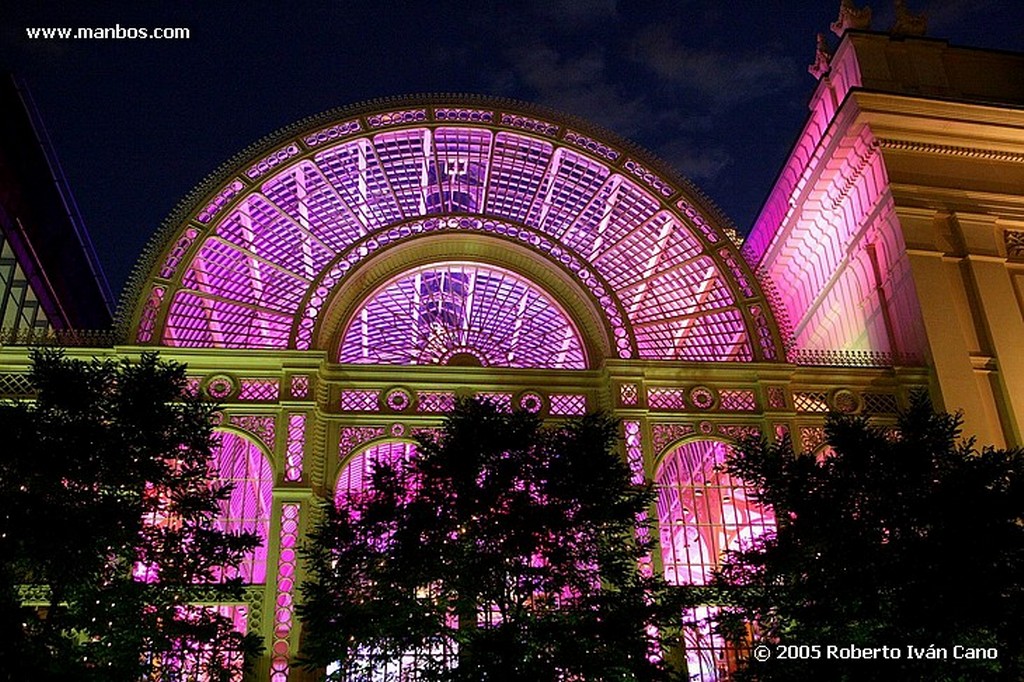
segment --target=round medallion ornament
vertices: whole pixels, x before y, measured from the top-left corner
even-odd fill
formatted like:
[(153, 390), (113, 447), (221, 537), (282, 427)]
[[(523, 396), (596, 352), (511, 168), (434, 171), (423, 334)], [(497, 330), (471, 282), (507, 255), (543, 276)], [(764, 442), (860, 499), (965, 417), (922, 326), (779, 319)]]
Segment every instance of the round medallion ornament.
[(390, 433), (392, 437), (400, 438), (405, 435), (406, 430), (404, 425), (400, 423), (393, 423), (390, 428)]
[(705, 435), (711, 435), (714, 431), (714, 426), (711, 422), (707, 421), (701, 421), (698, 426), (700, 432)]
[(412, 402), (410, 394), (403, 389), (398, 388), (390, 390), (387, 395), (385, 401), (388, 408), (394, 411), (400, 412), (409, 408)]
[(690, 394), (690, 400), (694, 407), (703, 410), (709, 409), (715, 404), (715, 394), (710, 388), (703, 386), (698, 386), (691, 389)]
[(859, 405), (859, 401), (856, 395), (851, 391), (847, 389), (840, 389), (834, 393), (832, 402), (835, 409), (839, 412), (845, 414), (851, 414), (857, 411)]
[(537, 413), (543, 408), (543, 398), (538, 394), (533, 392), (529, 392), (522, 395), (519, 400), (519, 408), (530, 413)]
[(212, 398), (220, 400), (228, 397), (234, 393), (237, 388), (233, 379), (226, 375), (215, 375), (207, 381), (205, 389), (207, 394)]

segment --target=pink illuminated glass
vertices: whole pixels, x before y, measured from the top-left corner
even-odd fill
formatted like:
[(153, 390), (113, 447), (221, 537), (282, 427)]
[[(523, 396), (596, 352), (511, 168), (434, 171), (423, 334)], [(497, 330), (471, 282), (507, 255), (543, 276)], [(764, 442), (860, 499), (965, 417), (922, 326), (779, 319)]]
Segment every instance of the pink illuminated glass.
[(221, 503), (221, 515), (218, 522), (220, 529), (231, 532), (252, 532), (258, 534), (262, 540), (261, 545), (248, 555), (237, 571), (237, 575), (246, 583), (264, 583), (266, 577), (267, 547), (274, 480), (271, 466), (259, 447), (252, 440), (233, 432), (219, 432), (217, 436), (216, 461), (220, 479), (233, 485), (229, 498)]
[[(658, 521), (663, 565), (666, 581), (678, 585), (703, 585), (708, 584), (725, 551), (744, 548), (775, 525), (772, 511), (752, 498), (746, 486), (721, 470), (730, 448), (723, 442), (703, 440), (681, 443), (666, 455), (656, 474)], [(724, 680), (726, 671), (733, 665), (734, 649), (712, 632), (711, 623), (716, 609), (710, 606), (695, 608), (684, 619), (696, 623), (684, 628), (687, 663), (693, 679), (709, 682)]]
[(388, 283), (368, 298), (353, 315), (340, 347), (339, 362), (390, 364), (452, 364), (506, 367), (537, 367), (567, 369), (584, 369), (587, 363), (583, 345), (577, 330), (560, 306), (532, 283), (509, 271), (493, 267), (467, 263), (442, 263), (409, 271)]
[(286, 457), (285, 480), (292, 482), (301, 481), (303, 470), (303, 456), (305, 444), (306, 416), (302, 414), (290, 414), (288, 420), (287, 453)]
[[(324, 278), (339, 255), (353, 263), (360, 250), (379, 248), (414, 221), (430, 216), (482, 216), (528, 227), (548, 241), (518, 240), (562, 265), (578, 259), (592, 267), (612, 288), (596, 295), (609, 319), (626, 311), (636, 339), (616, 338), (616, 352), (622, 357), (711, 361), (753, 359), (752, 340), (734, 292), (748, 299), (755, 294), (727, 239), (684, 199), (672, 207), (662, 198), (673, 191), (630, 158), (623, 173), (607, 163), (620, 155), (594, 140), (599, 158), (572, 145), (586, 139), (574, 134), (561, 144), (524, 130), (492, 130), (467, 123), (427, 125), (425, 109), (375, 114), (368, 134), (359, 123), (349, 131), (360, 136), (321, 144), (305, 158), (294, 141), (265, 157), (279, 160), (258, 171), (259, 184), (243, 189), (232, 179), (229, 204), (206, 216), (207, 233), (184, 227), (159, 275), (166, 280), (180, 275), (180, 288), (168, 292), (169, 310), (162, 331), (162, 343), (179, 347), (288, 348), (300, 338), (308, 345), (313, 322), (335, 283)], [(136, 336), (147, 341), (153, 334), (158, 305), (149, 306)], [(512, 116), (506, 127), (517, 127)]]
[(414, 457), (416, 453), (416, 444), (408, 442), (384, 442), (370, 447), (363, 452), (351, 458), (339, 476), (336, 486), (336, 499), (341, 500), (346, 494), (357, 493), (367, 488), (370, 483), (374, 466), (380, 463), (391, 464)]
[(287, 682), (290, 666), (290, 640), (294, 619), (296, 583), (297, 546), (299, 527), (300, 505), (296, 503), (283, 503), (281, 515), (280, 548), (277, 576), (277, 596), (275, 602), (271, 670), (271, 682)]

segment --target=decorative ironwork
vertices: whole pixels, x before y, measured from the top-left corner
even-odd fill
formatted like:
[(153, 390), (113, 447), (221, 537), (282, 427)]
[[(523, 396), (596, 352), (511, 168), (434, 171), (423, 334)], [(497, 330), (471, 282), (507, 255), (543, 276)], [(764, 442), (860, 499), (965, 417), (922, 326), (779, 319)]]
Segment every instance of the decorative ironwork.
[(862, 411), (867, 414), (896, 414), (899, 410), (897, 395), (886, 393), (864, 392), (861, 396), (863, 403)]
[(639, 402), (639, 389), (636, 383), (629, 383), (619, 385), (619, 399), (620, 405), (627, 407), (637, 406)]
[(227, 398), (234, 393), (237, 389), (234, 379), (226, 375), (215, 375), (207, 380), (205, 390), (208, 395), (216, 400), (222, 400)]
[(698, 409), (705, 410), (712, 408), (715, 402), (715, 394), (713, 390), (704, 386), (698, 386), (691, 389), (689, 395), (691, 404)]
[(798, 391), (793, 393), (793, 398), (796, 412), (824, 413), (830, 410), (827, 398), (827, 393), (823, 391)]
[(767, 389), (768, 406), (773, 409), (786, 409), (786, 394), (784, 389), (779, 386), (769, 386)]
[(396, 388), (387, 392), (385, 399), (385, 403), (389, 409), (399, 412), (404, 411), (410, 407), (412, 403), (412, 398), (408, 391), (400, 388)]
[(339, 457), (343, 459), (362, 444), (370, 440), (383, 437), (385, 434), (385, 428), (381, 426), (375, 426), (371, 427), (344, 427), (340, 430), (339, 441)]
[(278, 379), (266, 378), (260, 378), (258, 379), (242, 379), (240, 382), (239, 394), (238, 396), (239, 400), (254, 401), (277, 401), (279, 396), (280, 383)]
[(853, 392), (847, 389), (840, 389), (833, 394), (832, 403), (836, 410), (841, 413), (850, 414), (856, 412), (860, 405), (858, 398)]
[(362, 390), (346, 389), (341, 392), (340, 403), (340, 409), (343, 411), (353, 411), (374, 412), (379, 409), (379, 392), (375, 390)]
[(417, 393), (417, 412), (440, 413), (452, 411), (455, 405), (455, 394), (452, 392), (446, 392), (426, 391)]
[(823, 426), (806, 426), (800, 428), (800, 439), (803, 452), (810, 453), (818, 449), (825, 441), (825, 431)]
[(288, 682), (291, 647), (290, 641), (293, 627), (295, 607), (297, 549), (299, 530), (300, 507), (299, 503), (283, 503), (282, 507), (279, 545), (280, 549), (276, 582), (277, 594), (275, 601), (273, 639), (271, 647), (271, 673), (270, 677), (272, 682)]
[(724, 389), (720, 391), (719, 409), (727, 411), (755, 411), (757, 407), (754, 391), (746, 389)]
[(684, 397), (685, 393), (685, 389), (669, 388), (650, 388), (647, 392), (647, 399), (648, 405), (651, 409), (662, 410), (683, 410), (686, 406)]
[(290, 384), (291, 396), (295, 399), (304, 399), (308, 397), (310, 379), (308, 375), (295, 375), (291, 377)]
[(271, 452), (274, 452), (275, 432), (275, 426), (276, 420), (274, 416), (270, 415), (245, 415), (231, 414), (228, 419), (228, 423), (232, 425), (247, 431), (259, 439), (264, 446)]
[(587, 400), (585, 395), (571, 394), (550, 394), (549, 399), (550, 406), (549, 413), (553, 416), (576, 416), (585, 414), (587, 410)]
[(695, 431), (693, 424), (667, 423), (657, 423), (651, 425), (652, 443), (654, 453), (660, 453), (669, 445), (674, 442), (693, 435)]
[(521, 410), (532, 413), (539, 413), (543, 408), (544, 403), (541, 395), (535, 392), (528, 392), (521, 395), (518, 402), (518, 405)]

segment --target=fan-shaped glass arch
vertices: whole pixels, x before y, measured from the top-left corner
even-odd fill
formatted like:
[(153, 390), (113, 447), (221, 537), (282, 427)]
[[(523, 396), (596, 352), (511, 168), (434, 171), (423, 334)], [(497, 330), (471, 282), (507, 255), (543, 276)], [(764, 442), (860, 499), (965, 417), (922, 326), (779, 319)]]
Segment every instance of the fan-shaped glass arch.
[(391, 280), (366, 299), (351, 318), (337, 355), (340, 362), (384, 364), (466, 364), (483, 366), (567, 369), (585, 369), (587, 361), (582, 339), (566, 313), (551, 297), (523, 277), (502, 268), (471, 263), (447, 262), (416, 268)]
[(579, 122), (521, 114), (507, 104), (474, 99), (475, 109), (418, 103), (401, 110), (354, 110), (346, 117), (321, 121), (297, 133), (283, 134), (248, 161), (222, 175), (221, 184), (203, 189), (204, 197), (178, 212), (145, 282), (136, 283), (135, 341), (176, 346), (242, 348), (317, 348), (338, 331), (318, 327), (323, 302), (367, 256), (430, 230), (481, 231), (495, 220), (504, 225), (502, 236), (585, 278), (598, 310), (625, 318), (627, 332), (611, 344), (619, 358), (681, 359), (703, 361), (781, 359), (781, 340), (764, 295), (725, 228), (691, 185), (677, 185), (641, 152), (621, 143), (579, 133)]
[[(745, 548), (753, 540), (774, 527), (774, 515), (771, 509), (752, 499), (745, 485), (721, 470), (730, 446), (720, 441), (698, 440), (678, 445), (666, 454), (657, 471), (656, 478), (659, 536), (665, 577), (668, 582), (680, 585), (703, 585), (708, 584), (725, 551)], [(735, 664), (736, 649), (712, 632), (711, 624), (716, 614), (715, 606), (703, 606), (691, 609), (684, 619), (695, 624), (684, 629), (684, 642), (690, 679), (711, 682), (727, 679), (726, 674)]]

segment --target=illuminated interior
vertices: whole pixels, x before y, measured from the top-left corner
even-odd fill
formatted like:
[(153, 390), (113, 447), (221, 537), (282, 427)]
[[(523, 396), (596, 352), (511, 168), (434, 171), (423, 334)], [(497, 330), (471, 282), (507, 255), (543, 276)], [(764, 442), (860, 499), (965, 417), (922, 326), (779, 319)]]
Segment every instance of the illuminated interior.
[(222, 509), (218, 522), (221, 529), (230, 532), (249, 532), (258, 534), (262, 541), (260, 545), (248, 555), (239, 568), (237, 576), (247, 583), (262, 583), (266, 582), (268, 543), (274, 480), (272, 468), (257, 444), (248, 438), (232, 431), (217, 432), (216, 458), (220, 480), (230, 483), (233, 487), (228, 498), (221, 503)]
[(389, 282), (364, 302), (352, 317), (339, 352), (339, 362), (381, 364), (466, 364), (479, 366), (581, 369), (586, 368), (586, 358), (580, 337), (564, 311), (548, 296), (526, 280), (506, 270), (465, 263), (438, 263), (408, 272)]
[[(752, 499), (744, 485), (721, 470), (730, 447), (721, 441), (695, 440), (680, 444), (666, 454), (658, 470), (656, 478), (659, 536), (665, 578), (669, 583), (679, 585), (704, 585), (709, 582), (724, 552), (748, 547), (750, 542), (775, 526), (772, 511)], [(715, 608), (704, 606), (689, 610), (685, 620), (695, 623), (684, 629), (687, 663), (691, 681), (720, 682), (735, 664), (733, 646), (711, 631)]]

